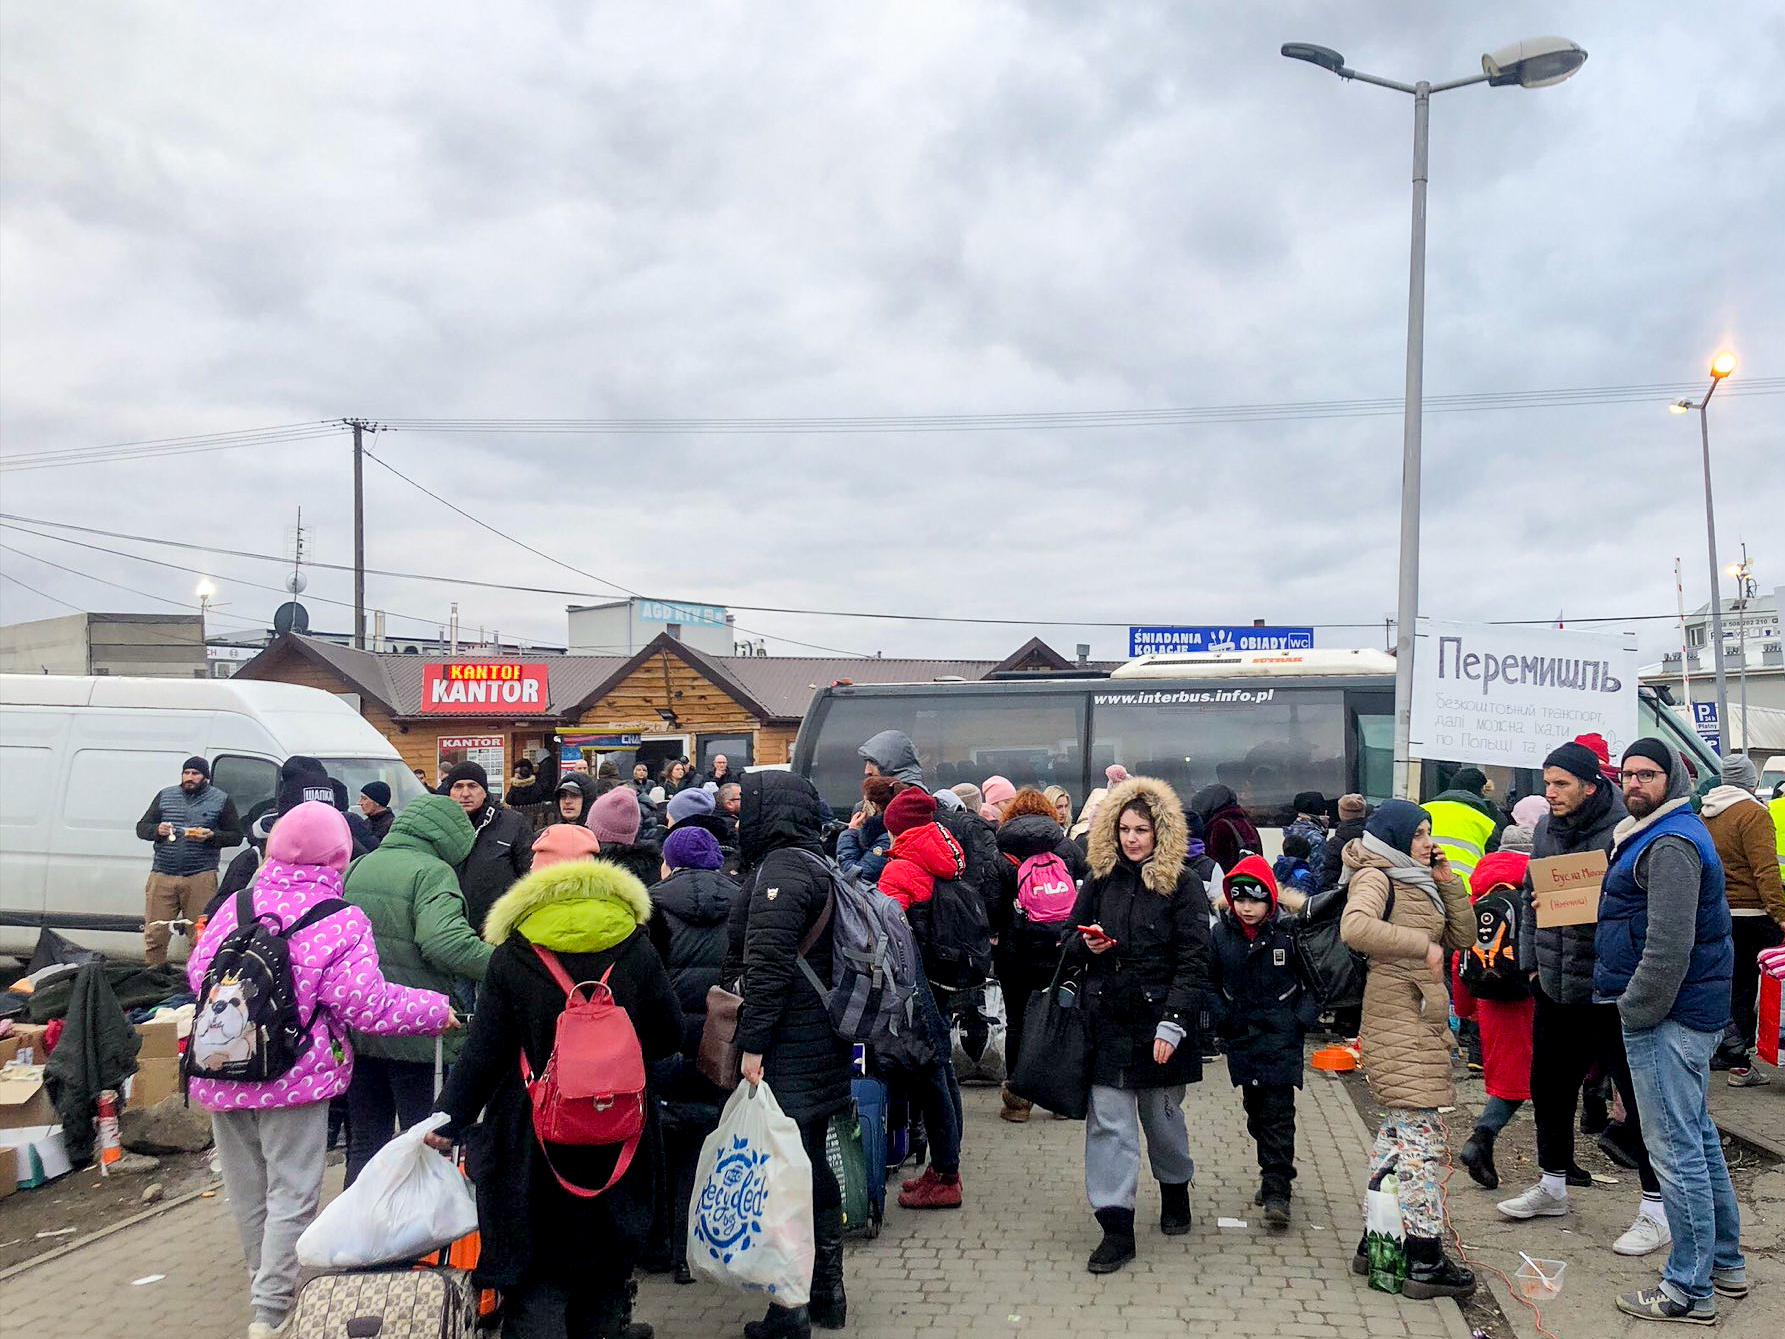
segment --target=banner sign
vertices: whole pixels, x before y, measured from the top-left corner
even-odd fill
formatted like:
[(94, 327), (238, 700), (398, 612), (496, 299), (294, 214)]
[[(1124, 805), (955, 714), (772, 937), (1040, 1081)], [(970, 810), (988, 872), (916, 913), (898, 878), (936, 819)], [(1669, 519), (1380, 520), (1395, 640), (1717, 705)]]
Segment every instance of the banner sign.
[(1536, 769), (1556, 746), (1590, 732), (1604, 736), (1614, 759), (1637, 737), (1637, 658), (1635, 633), (1597, 634), (1551, 629), (1456, 623), (1421, 618), (1415, 640), (1411, 732), (1412, 756)]
[(1235, 625), (1227, 626), (1206, 625), (1202, 626), (1131, 626), (1130, 631), (1130, 657), (1170, 653), (1299, 650), (1312, 649), (1314, 644), (1312, 627), (1291, 627)]
[(421, 709), (425, 713), (540, 715), (549, 711), (549, 666), (544, 662), (469, 661), (425, 664)]

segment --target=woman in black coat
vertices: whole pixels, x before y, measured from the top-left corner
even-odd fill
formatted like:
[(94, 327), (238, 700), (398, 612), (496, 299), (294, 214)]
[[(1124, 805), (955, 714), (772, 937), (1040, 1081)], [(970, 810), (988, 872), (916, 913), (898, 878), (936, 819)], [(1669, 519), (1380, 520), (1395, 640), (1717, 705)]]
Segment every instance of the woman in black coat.
[[(743, 893), (732, 906), (725, 980), (741, 980), (742, 1003), (736, 1035), (746, 1081), (767, 1081), (782, 1110), (797, 1123), (812, 1163), (816, 1254), (809, 1307), (785, 1308), (771, 1304), (764, 1320), (745, 1326), (748, 1339), (808, 1335), (812, 1323), (839, 1329), (845, 1320), (840, 1189), (824, 1151), (829, 1117), (851, 1109), (851, 1051), (831, 1027), (825, 1000), (807, 980), (796, 962), (802, 942), (812, 934), (832, 895), (829, 868), (822, 853), (823, 810), (812, 783), (787, 772), (746, 773), (741, 784), (740, 845), (744, 869)], [(829, 933), (819, 934), (804, 956), (820, 981), (831, 981), (832, 953)]]
[[(468, 1128), (468, 1168), (476, 1184), (483, 1247), (475, 1281), (505, 1293), (504, 1334), (516, 1339), (545, 1335), (621, 1333), (628, 1309), (627, 1292), (634, 1263), (651, 1225), (654, 1169), (650, 1141), (641, 1139), (631, 1164), (610, 1191), (590, 1200), (562, 1189), (552, 1169), (574, 1184), (595, 1189), (608, 1183), (623, 1146), (552, 1146), (548, 1161), (533, 1132), (527, 1095), (518, 1077), (522, 1054), (536, 1076), (546, 1068), (566, 997), (533, 946), (554, 952), (573, 982), (607, 979), (616, 1001), (629, 1014), (647, 1064), (680, 1050), (683, 1017), (662, 962), (643, 929), (652, 909), (643, 885), (617, 866), (593, 860), (572, 860), (533, 870), (498, 899), (485, 921), (484, 936), (495, 945), (468, 1037), (437, 1105), (451, 1120), (428, 1141), (442, 1148)], [(487, 1106), (483, 1124), (470, 1128)]]
[(1087, 1010), (1093, 1057), (1086, 1139), (1086, 1190), (1104, 1236), (1087, 1264), (1092, 1273), (1110, 1273), (1133, 1259), (1139, 1136), (1145, 1131), (1150, 1165), (1162, 1196), (1161, 1232), (1178, 1236), (1190, 1230), (1189, 1183), (1194, 1173), (1182, 1108), (1185, 1085), (1201, 1079), (1201, 1034), (1207, 1027), (1210, 950), (1209, 905), (1201, 880), (1188, 866), (1188, 832), (1178, 796), (1162, 780), (1131, 778), (1110, 789), (1092, 825), (1088, 855), (1091, 870), (1070, 920), (1083, 931), (1068, 936), (1066, 952), (1085, 968), (1079, 997)]

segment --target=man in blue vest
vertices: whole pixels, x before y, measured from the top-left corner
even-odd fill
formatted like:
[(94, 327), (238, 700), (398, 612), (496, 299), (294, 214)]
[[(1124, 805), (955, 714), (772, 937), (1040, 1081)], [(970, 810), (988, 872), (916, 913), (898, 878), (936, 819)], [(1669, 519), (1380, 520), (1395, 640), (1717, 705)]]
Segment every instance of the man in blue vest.
[(180, 919), (196, 922), (216, 890), (220, 851), (243, 842), (242, 824), (231, 797), (211, 783), (209, 763), (203, 756), (193, 756), (183, 763), (180, 782), (159, 791), (136, 826), (138, 838), (155, 843), (151, 870), (145, 890), (144, 959), (149, 965), (165, 963), (171, 931), (167, 922)]
[(1692, 780), (1679, 753), (1653, 737), (1638, 740), (1625, 751), (1620, 775), (1628, 816), (1617, 827), (1596, 928), (1595, 998), (1617, 1003), (1650, 1160), (1658, 1177), (1674, 1242), (1658, 1286), (1618, 1297), (1619, 1310), (1646, 1319), (1705, 1324), (1715, 1321), (1716, 1296), (1743, 1297), (1749, 1288), (1740, 1245), (1740, 1209), (1706, 1099), (1711, 1058), (1729, 1021), (1734, 948), (1722, 866), (1708, 828), (1691, 807)]

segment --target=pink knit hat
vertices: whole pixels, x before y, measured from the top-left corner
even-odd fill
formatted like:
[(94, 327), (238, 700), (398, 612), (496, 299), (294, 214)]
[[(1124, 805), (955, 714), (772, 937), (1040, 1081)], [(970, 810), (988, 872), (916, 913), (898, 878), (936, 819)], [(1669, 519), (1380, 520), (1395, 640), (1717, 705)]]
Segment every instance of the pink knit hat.
[(993, 775), (985, 780), (981, 788), (984, 805), (991, 807), (1000, 806), (1016, 795), (1016, 787), (1006, 778), (1001, 775)]
[(628, 786), (618, 786), (596, 799), (590, 807), (585, 822), (602, 844), (631, 845), (635, 843), (641, 824), (642, 816), (636, 793)]
[(328, 866), (344, 872), (352, 853), (352, 838), (345, 816), (331, 804), (313, 800), (301, 803), (276, 819), (267, 844), (267, 858), (291, 864)]
[(542, 831), (532, 844), (533, 857), (532, 868), (536, 870), (578, 859), (591, 859), (599, 852), (600, 846), (595, 834), (579, 823), (568, 822), (551, 824)]
[(1123, 764), (1115, 763), (1106, 768), (1105, 775), (1109, 785), (1114, 786), (1129, 779), (1129, 774)]

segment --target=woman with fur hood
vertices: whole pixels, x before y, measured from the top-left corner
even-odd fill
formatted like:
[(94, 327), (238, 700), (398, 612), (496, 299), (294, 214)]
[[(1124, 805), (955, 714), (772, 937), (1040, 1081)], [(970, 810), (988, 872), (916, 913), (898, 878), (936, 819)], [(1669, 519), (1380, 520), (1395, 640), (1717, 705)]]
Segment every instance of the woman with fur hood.
[(1188, 836), (1181, 800), (1165, 782), (1136, 776), (1113, 786), (1097, 811), (1089, 834), (1089, 875), (1073, 909), (1066, 946), (1067, 959), (1083, 968), (1081, 991), (1093, 1052), (1086, 1134), (1086, 1192), (1104, 1236), (1087, 1263), (1091, 1273), (1112, 1273), (1134, 1258), (1140, 1134), (1145, 1132), (1151, 1169), (1161, 1188), (1161, 1233), (1180, 1236), (1190, 1230), (1189, 1185), (1194, 1173), (1182, 1108), (1185, 1085), (1201, 1079), (1201, 1032), (1206, 1028), (1210, 977), (1210, 919), (1207, 892), (1187, 862)]
[(616, 1164), (620, 1146), (552, 1146), (549, 1162), (532, 1129), (528, 1097), (519, 1077), (522, 1057), (537, 1076), (547, 1066), (566, 996), (545, 960), (552, 955), (573, 982), (604, 980), (630, 1017), (647, 1064), (680, 1051), (684, 1019), (667, 972), (647, 933), (652, 906), (642, 882), (620, 866), (584, 856), (536, 867), (497, 899), (486, 920), (483, 936), (495, 946), (464, 1048), (437, 1105), (450, 1119), (428, 1142), (440, 1148), (469, 1128), (468, 1168), (476, 1184), (482, 1247), (476, 1282), (503, 1289), (508, 1336), (623, 1334), (632, 1268), (652, 1225), (652, 1189), (657, 1171), (644, 1140), (627, 1170), (607, 1192), (589, 1200), (563, 1190), (558, 1177), (589, 1189), (607, 1184)]

